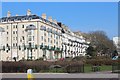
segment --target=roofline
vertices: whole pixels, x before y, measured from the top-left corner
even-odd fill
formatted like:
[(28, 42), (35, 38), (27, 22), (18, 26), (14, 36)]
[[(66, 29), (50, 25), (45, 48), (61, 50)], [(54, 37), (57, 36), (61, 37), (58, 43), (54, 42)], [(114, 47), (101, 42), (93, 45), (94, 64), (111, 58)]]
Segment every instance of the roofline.
[[(29, 16), (27, 17), (31, 16), (35, 16), (40, 17), (37, 19), (42, 20), (49, 22), (49, 23), (54, 25), (61, 30), (62, 28), (57, 24), (55, 24), (55, 23), (43, 18), (37, 15), (33, 14), (31, 15), (27, 16), (29, 15), (25, 15), (21, 16), (23, 15), (19, 16), (15, 16), (5, 17), (0, 18), (1, 19), (5, 18), (9, 18), (20, 17), (26, 17)], [(22, 21), (22, 18), (21, 19)], [(34, 20), (34, 19), (33, 18), (33, 20)], [(6, 20), (6, 22), (7, 22), (7, 21)], [(1, 23), (1, 22), (0, 21), (0, 23)]]

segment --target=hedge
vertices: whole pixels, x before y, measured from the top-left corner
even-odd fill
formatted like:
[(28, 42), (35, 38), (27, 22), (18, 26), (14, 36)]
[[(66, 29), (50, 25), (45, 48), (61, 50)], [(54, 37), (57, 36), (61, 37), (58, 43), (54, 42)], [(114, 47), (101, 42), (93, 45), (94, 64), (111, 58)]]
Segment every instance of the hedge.
[(87, 59), (85, 64), (98, 65), (110, 65), (120, 63), (120, 60), (116, 60), (106, 59)]
[(7, 73), (12, 72), (10, 73), (15, 72), (26, 72), (28, 68), (29, 69), (32, 69), (37, 72), (44, 72), (45, 70), (45, 72), (49, 71), (49, 67), (52, 65), (59, 65), (63, 68), (65, 68), (67, 65), (75, 63), (73, 64), (84, 64), (79, 61), (73, 61), (75, 62), (71, 61), (58, 61), (54, 62), (40, 61), (26, 61), (14, 62), (10, 62), (6, 61), (8, 62), (2, 62), (2, 71), (3, 73)]
[(49, 71), (49, 67), (52, 65), (60, 65), (62, 68), (67, 69), (68, 69), (68, 67), (72, 68), (70, 67), (75, 67), (75, 64), (77, 66), (81, 66), (81, 68), (84, 64), (99, 65), (109, 65), (116, 64), (120, 63), (120, 60), (116, 60), (106, 59), (97, 59), (99, 60), (95, 59), (85, 59), (87, 60), (83, 63), (82, 61), (75, 61), (77, 60), (73, 61), (57, 61), (53, 62), (43, 61), (25, 61), (13, 62), (5, 61), (7, 62), (2, 61), (2, 71), (3, 73), (7, 73), (11, 72), (9, 73), (15, 72), (13, 73), (18, 72), (26, 72), (28, 68), (35, 70), (37, 72), (45, 72), (43, 71), (48, 72)]

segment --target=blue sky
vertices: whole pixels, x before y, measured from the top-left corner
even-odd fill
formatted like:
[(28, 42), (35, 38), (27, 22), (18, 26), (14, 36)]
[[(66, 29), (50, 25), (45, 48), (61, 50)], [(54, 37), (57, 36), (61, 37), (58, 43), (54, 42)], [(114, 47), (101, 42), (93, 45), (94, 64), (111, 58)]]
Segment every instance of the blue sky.
[(18, 14), (19, 15), (26, 15), (27, 8), (28, 10), (29, 8), (32, 12), (32, 14), (36, 14), (40, 16), (41, 16), (42, 13), (46, 13), (48, 17), (49, 16), (52, 16), (52, 18), (58, 20), (56, 21), (62, 22), (68, 26), (73, 31), (78, 31), (87, 32), (99, 30), (102, 30), (106, 32), (110, 39), (113, 37), (118, 35), (118, 3), (116, 2), (73, 2), (75, 3), (71, 2), (47, 2), (49, 3), (43, 2), (25, 2), (27, 3), (18, 2), (14, 3), (6, 2), (7, 3), (2, 3), (2, 16), (6, 16), (7, 12), (8, 11), (9, 11), (14, 15)]

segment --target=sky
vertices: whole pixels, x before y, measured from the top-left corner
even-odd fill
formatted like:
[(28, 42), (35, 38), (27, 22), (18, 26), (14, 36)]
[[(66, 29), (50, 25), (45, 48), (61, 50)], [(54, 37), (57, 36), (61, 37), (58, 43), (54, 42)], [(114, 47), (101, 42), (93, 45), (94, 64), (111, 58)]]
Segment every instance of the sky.
[(17, 14), (20, 15), (26, 15), (27, 8), (28, 9), (30, 9), (32, 13), (40, 16), (43, 14), (41, 13), (46, 13), (47, 17), (50, 16), (52, 16), (52, 18), (58, 20), (56, 21), (61, 22), (68, 26), (72, 31), (78, 31), (85, 32), (87, 33), (91, 31), (95, 31), (100, 30), (105, 31), (109, 38), (112, 39), (113, 37), (118, 35), (118, 3), (116, 2), (10, 2), (3, 2), (2, 5), (2, 16), (6, 16), (7, 15), (7, 11), (10, 11), (12, 15), (13, 16)]

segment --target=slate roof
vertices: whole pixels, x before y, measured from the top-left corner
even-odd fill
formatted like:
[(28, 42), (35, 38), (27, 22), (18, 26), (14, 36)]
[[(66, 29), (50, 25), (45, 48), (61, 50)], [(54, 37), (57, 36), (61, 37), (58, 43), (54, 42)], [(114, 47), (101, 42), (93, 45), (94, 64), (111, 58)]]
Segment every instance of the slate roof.
[(24, 15), (26, 16), (17, 16), (5, 17), (0, 18), (0, 21), (5, 21), (3, 22), (8, 21), (13, 21), (26, 20), (35, 19), (39, 19), (39, 16), (35, 15), (28, 15), (30, 16)]
[(14, 21), (19, 21), (26, 20), (39, 19), (43, 21), (44, 22), (51, 24), (53, 26), (58, 27), (56, 28), (61, 28), (59, 25), (49, 21), (50, 20), (48, 20), (36, 15), (31, 15), (27, 16), (29, 15), (26, 15), (22, 16), (18, 16), (4, 17), (0, 18), (0, 22)]

